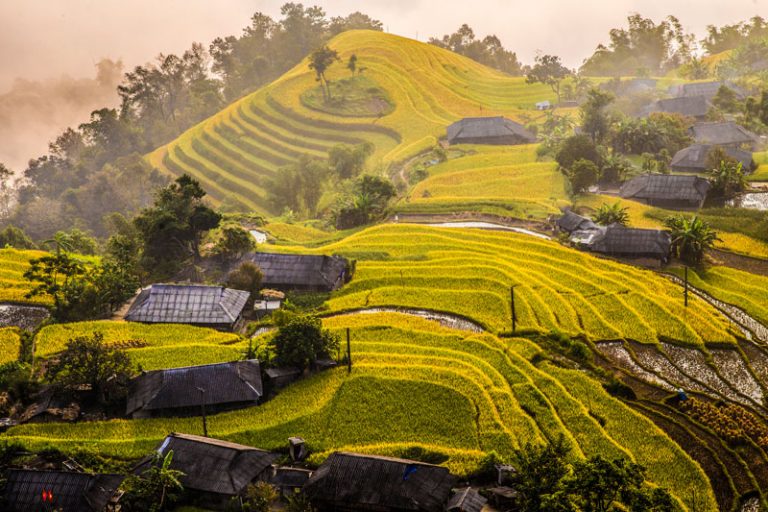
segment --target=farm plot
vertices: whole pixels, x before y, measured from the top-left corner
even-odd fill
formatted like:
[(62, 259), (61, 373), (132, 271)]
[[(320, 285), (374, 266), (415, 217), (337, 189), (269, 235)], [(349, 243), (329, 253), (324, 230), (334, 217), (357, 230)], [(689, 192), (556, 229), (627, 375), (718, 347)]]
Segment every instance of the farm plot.
[(653, 273), (569, 249), (556, 243), (516, 234), (466, 229), (449, 230), (404, 224), (376, 226), (315, 249), (289, 248), (298, 252), (336, 253), (358, 259), (354, 279), (330, 299), (328, 306), (332, 312), (380, 306), (420, 308), (451, 313), (471, 319), (493, 332), (509, 331), (511, 327), (510, 285), (515, 285), (517, 328), (543, 332), (557, 330), (570, 334), (585, 334), (595, 340), (628, 338), (647, 343), (657, 343), (661, 338), (699, 347), (709, 342), (733, 342), (734, 338), (727, 320), (703, 300), (695, 298), (687, 309), (682, 304), (680, 288)]
[[(532, 110), (536, 101), (555, 98), (547, 86), (526, 84), (524, 78), (507, 76), (454, 53), (430, 45), (384, 33), (367, 31), (347, 31), (328, 42), (344, 61), (354, 52), (366, 70), (365, 79), (387, 96), (393, 108), (379, 114), (353, 117), (320, 111), (301, 99), (318, 85), (305, 60), (274, 82), (234, 103), (147, 157), (153, 165), (175, 175), (186, 172), (198, 179), (214, 201), (227, 210), (272, 213), (263, 189), (266, 182), (283, 166), (295, 161), (303, 154), (324, 157), (333, 145), (371, 142), (375, 148), (371, 163), (398, 162), (433, 146), (451, 122), (469, 115), (506, 115), (517, 118), (524, 110)], [(327, 73), (329, 80), (336, 82), (349, 76), (344, 66), (332, 66)]]
[[(630, 457), (648, 467), (650, 483), (669, 488), (687, 507), (693, 493), (699, 497), (697, 510), (718, 510), (703, 471), (671, 440), (620, 402), (609, 397), (598, 384), (586, 377), (560, 373), (548, 365), (537, 367), (528, 361), (540, 349), (524, 339), (500, 339), (488, 334), (470, 334), (443, 328), (433, 321), (391, 313), (330, 317), (324, 321), (325, 327), (340, 333), (350, 327), (354, 365), (351, 375), (343, 368), (330, 370), (299, 381), (262, 406), (210, 416), (207, 423), (212, 436), (272, 449), (282, 447), (287, 436), (302, 435), (319, 455), (340, 449), (397, 456), (419, 453), (442, 462), (460, 474), (474, 470), (484, 454), (493, 450), (504, 456), (526, 442), (541, 443), (553, 436), (564, 435), (576, 458), (583, 454)], [(120, 420), (74, 424), (25, 425), (11, 429), (2, 438), (17, 441), (34, 450), (53, 445), (65, 452), (82, 449), (98, 450), (103, 455), (140, 458), (170, 431), (200, 432), (199, 418)]]
[(28, 269), (30, 260), (44, 256), (46, 253), (42, 251), (18, 250), (11, 248), (4, 248), (0, 250), (0, 302), (24, 303), (33, 304), (47, 305), (51, 304), (51, 298), (47, 296), (39, 296), (28, 299), (25, 295), (32, 289), (29, 281), (25, 280), (23, 276), (24, 272)]
[(247, 343), (236, 334), (220, 332), (212, 329), (173, 324), (148, 325), (129, 322), (93, 321), (64, 324), (56, 324), (44, 327), (37, 335), (35, 341), (37, 358), (47, 358), (63, 350), (68, 340), (81, 336), (90, 336), (96, 333), (101, 333), (106, 343), (123, 348), (131, 358), (132, 363), (146, 370), (169, 368), (236, 360), (241, 358)]
[(16, 328), (6, 327), (8, 328), (0, 328), (0, 365), (18, 360), (21, 339), (19, 330)]
[(429, 177), (416, 185), (405, 201), (397, 205), (397, 210), (404, 213), (439, 213), (463, 211), (479, 211), (489, 213), (503, 212), (508, 216), (523, 218), (535, 217), (540, 218), (559, 213), (561, 207), (568, 204), (564, 178), (554, 162), (536, 162), (535, 145), (523, 146), (461, 146), (468, 154), (428, 168)]

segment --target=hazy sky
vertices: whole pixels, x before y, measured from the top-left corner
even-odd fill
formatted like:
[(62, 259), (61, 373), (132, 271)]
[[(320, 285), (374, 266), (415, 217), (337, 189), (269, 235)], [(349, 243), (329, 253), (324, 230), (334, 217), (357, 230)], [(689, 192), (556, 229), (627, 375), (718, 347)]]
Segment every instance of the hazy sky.
[[(253, 12), (261, 11), (278, 18), (281, 0), (0, 0), (0, 93), (8, 88), (15, 77), (37, 79), (68, 74), (75, 77), (93, 76), (93, 64), (103, 57), (122, 58), (127, 67), (146, 62), (160, 52), (181, 52), (193, 41), (207, 43), (216, 36), (239, 33)], [(598, 42), (606, 40), (609, 28), (621, 26), (627, 14), (636, 11), (657, 20), (669, 13), (677, 15), (688, 29), (701, 34), (707, 24), (731, 23), (758, 14), (768, 17), (768, 0), (535, 0), (443, 0), (439, 2), (422, 0), (317, 0), (303, 3), (321, 5), (332, 16), (360, 10), (382, 20), (390, 32), (421, 39), (452, 31), (466, 21), (480, 34), (494, 33), (524, 61), (530, 61), (537, 50), (561, 55), (574, 68), (592, 51)]]

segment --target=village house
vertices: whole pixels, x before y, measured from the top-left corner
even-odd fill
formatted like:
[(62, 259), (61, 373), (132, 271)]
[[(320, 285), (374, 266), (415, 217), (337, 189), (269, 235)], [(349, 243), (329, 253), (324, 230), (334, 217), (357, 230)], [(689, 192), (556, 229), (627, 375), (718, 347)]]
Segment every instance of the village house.
[(628, 199), (632, 199), (647, 204), (660, 207), (675, 209), (696, 209), (701, 207), (706, 199), (710, 186), (709, 181), (701, 177), (689, 175), (648, 174), (636, 177), (624, 183), (620, 190), (620, 197)]
[(446, 512), (481, 512), (485, 506), (488, 500), (479, 494), (478, 490), (468, 487), (456, 490), (446, 506)]
[(677, 85), (670, 87), (670, 93), (677, 97), (687, 97), (704, 96), (709, 102), (715, 97), (722, 86), (725, 86), (736, 94), (736, 96), (742, 99), (747, 95), (742, 89), (730, 83), (726, 83), (719, 81), (711, 81), (707, 82), (699, 82)]
[(263, 394), (260, 366), (257, 360), (240, 361), (169, 369), (145, 372), (132, 380), (126, 407), (126, 415), (135, 418), (141, 418), (161, 416), (183, 416), (200, 415), (204, 406), (207, 413), (212, 413), (242, 408), (257, 405)]
[(711, 106), (710, 102), (703, 96), (686, 96), (676, 98), (662, 99), (655, 102), (647, 109), (646, 114), (654, 112), (674, 113), (693, 118), (697, 120), (704, 120)]
[(584, 247), (586, 250), (613, 257), (632, 259), (654, 260), (665, 264), (669, 259), (671, 247), (671, 238), (668, 232), (660, 230), (630, 228), (618, 225), (613, 225), (599, 229)]
[(485, 117), (465, 118), (450, 125), (447, 129), (447, 136), (449, 144), (453, 145), (460, 144), (514, 145), (521, 144), (528, 144), (536, 142), (536, 136), (520, 124), (503, 117)]
[(60, 512), (102, 512), (118, 510), (119, 493), (118, 489), (125, 477), (120, 475), (102, 474), (92, 474), (58, 471), (44, 471), (20, 469), (8, 469), (4, 495), (3, 510), (7, 512), (25, 512), (50, 510)]
[(328, 292), (336, 290), (350, 280), (353, 269), (350, 262), (345, 258), (338, 256), (287, 254), (257, 252), (246, 255), (246, 261), (250, 261), (257, 265), (263, 273), (262, 286), (283, 291), (321, 292)]
[(562, 232), (570, 234), (579, 231), (584, 231), (596, 229), (599, 227), (591, 219), (577, 214), (569, 209), (566, 209), (561, 217), (557, 219), (556, 224), (557, 228)]
[(753, 150), (758, 142), (758, 137), (753, 133), (739, 125), (733, 122), (710, 122), (708, 123), (698, 123), (691, 128), (691, 133), (696, 143), (703, 144), (717, 145), (725, 147), (742, 148)]
[(412, 511), (423, 512), (442, 512), (450, 497), (455, 478), (446, 468), (414, 461), (380, 456), (335, 452), (313, 473), (303, 490), (319, 512), (351, 512), (355, 511), (400, 512)]
[[(678, 151), (673, 157), (670, 164), (671, 170), (677, 172), (694, 172), (703, 173), (711, 170), (708, 166), (708, 156), (710, 152), (720, 146), (708, 144), (695, 144)], [(750, 152), (731, 147), (724, 147), (723, 150), (727, 155), (737, 161), (742, 163), (742, 167), (745, 172), (751, 171), (754, 166), (752, 155)]]
[(244, 308), (250, 296), (249, 292), (217, 286), (176, 284), (154, 284), (142, 290), (131, 306), (125, 317), (127, 321), (146, 323), (181, 323), (227, 331), (235, 330), (241, 322)]
[[(192, 503), (202, 507), (217, 510), (224, 510), (230, 502), (232, 498), (243, 495), (249, 485), (258, 481), (269, 481), (272, 475), (272, 465), (279, 458), (277, 454), (247, 446), (205, 437), (171, 432), (162, 442), (156, 451), (163, 458), (171, 451), (173, 452), (171, 468), (182, 472), (180, 480)], [(149, 468), (153, 462), (153, 458), (147, 458), (136, 467), (135, 472), (140, 473)]]

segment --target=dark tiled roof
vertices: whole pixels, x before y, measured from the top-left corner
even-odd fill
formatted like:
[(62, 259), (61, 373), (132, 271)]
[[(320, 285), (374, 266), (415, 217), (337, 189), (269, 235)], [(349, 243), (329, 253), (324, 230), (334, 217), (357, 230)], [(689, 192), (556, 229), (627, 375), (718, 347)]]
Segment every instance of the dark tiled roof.
[(456, 491), (449, 501), (446, 507), (447, 512), (480, 512), (488, 501), (479, 494), (477, 490), (467, 487)]
[(728, 84), (718, 81), (691, 83), (680, 86), (678, 96), (690, 97), (695, 96), (703, 96), (710, 100), (716, 95), (721, 86), (725, 85), (732, 90), (739, 96), (744, 97), (744, 92), (740, 89), (732, 84)]
[(458, 143), (464, 140), (491, 139), (515, 137), (528, 142), (535, 142), (536, 138), (535, 135), (526, 129), (520, 124), (500, 116), (498, 117), (485, 117), (465, 118), (450, 125), (447, 129), (447, 135), (450, 143)]
[(592, 251), (610, 255), (622, 255), (655, 256), (661, 258), (665, 258), (669, 255), (671, 240), (667, 232), (659, 230), (628, 228), (614, 225), (606, 228), (600, 236), (596, 236), (588, 248)]
[(385, 457), (338, 452), (331, 455), (312, 475), (303, 490), (314, 503), (337, 504), (347, 509), (361, 508), (379, 510), (442, 512), (449, 498), (451, 489), (455, 479), (446, 468), (407, 460)]
[[(257, 360), (240, 361), (153, 371), (144, 373), (133, 380), (127, 403), (127, 414), (130, 415), (139, 410), (149, 411), (191, 407), (200, 407), (204, 400), (206, 405), (211, 406), (242, 402), (257, 402), (263, 394), (260, 366)], [(204, 394), (199, 389), (205, 389)]]
[(668, 99), (663, 99), (656, 102), (652, 110), (661, 112), (676, 113), (686, 116), (693, 117), (705, 117), (710, 107), (708, 100), (703, 96), (688, 96)]
[(230, 289), (219, 286), (162, 284), (153, 284), (141, 292), (132, 305), (125, 318), (130, 321), (153, 323), (182, 323), (216, 325), (229, 325), (234, 323), (240, 316), (250, 295), (248, 292)]
[[(194, 435), (172, 433), (164, 439), (157, 452), (164, 457), (169, 451), (173, 451), (171, 468), (185, 473), (180, 480), (184, 487), (191, 490), (228, 495), (237, 495), (272, 465), (278, 458), (277, 454), (247, 446)], [(138, 473), (150, 465), (150, 460), (137, 467)]]
[(55, 509), (64, 512), (102, 511), (124, 479), (121, 475), (94, 475), (82, 473), (51, 471), (17, 470), (12, 469), (8, 471), (7, 485), (5, 491), (6, 507), (7, 512), (25, 512), (43, 510), (48, 503), (44, 504), (42, 500), (43, 491), (52, 493)]
[(261, 270), (264, 276), (262, 283), (265, 287), (277, 286), (303, 288), (316, 288), (331, 291), (343, 285), (349, 265), (345, 258), (338, 256), (285, 254), (257, 252), (245, 256), (248, 260), (254, 262)]
[(710, 187), (709, 181), (698, 176), (680, 175), (650, 174), (636, 177), (622, 185), (620, 192), (621, 198), (629, 198), (650, 200), (687, 201), (699, 202), (704, 200)]
[(598, 226), (590, 219), (582, 216), (575, 213), (571, 210), (566, 210), (562, 216), (557, 221), (557, 226), (562, 230), (570, 233), (579, 230), (584, 230), (596, 228)]
[[(682, 149), (675, 154), (671, 162), (670, 167), (674, 170), (690, 170), (707, 171), (707, 157), (710, 151), (718, 146), (714, 145), (706, 144), (696, 144)], [(727, 147), (723, 149), (727, 155), (743, 164), (744, 171), (751, 169), (752, 163), (752, 153), (734, 148)]]
[(756, 135), (733, 122), (713, 122), (711, 123), (701, 123), (697, 124), (692, 127), (692, 134), (696, 142), (704, 144), (754, 144), (757, 140)]

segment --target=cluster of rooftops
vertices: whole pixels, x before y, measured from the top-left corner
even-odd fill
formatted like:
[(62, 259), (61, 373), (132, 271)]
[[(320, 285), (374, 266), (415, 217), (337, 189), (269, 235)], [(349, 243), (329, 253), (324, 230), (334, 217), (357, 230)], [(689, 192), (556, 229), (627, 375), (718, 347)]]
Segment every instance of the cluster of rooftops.
[[(315, 470), (307, 469), (301, 461), (306, 455), (302, 438), (290, 438), (292, 465), (283, 467), (277, 463), (284, 455), (244, 445), (195, 435), (172, 433), (163, 439), (152, 455), (138, 462), (132, 473), (139, 474), (172, 451), (170, 468), (184, 473), (179, 479), (191, 501), (198, 505), (222, 511), (232, 499), (243, 496), (249, 484), (261, 481), (272, 483), (282, 496), (301, 490), (318, 511), (437, 512), (479, 512), (487, 502), (476, 490), (465, 486), (457, 488), (458, 479), (447, 468), (411, 460), (345, 452), (334, 452)], [(75, 472), (10, 469), (5, 490), (5, 510), (16, 512), (51, 509), (66, 512), (104, 511), (115, 508), (120, 498), (119, 487), (126, 476), (113, 474), (88, 474)], [(514, 492), (509, 487), (495, 488), (497, 494), (508, 495)]]

